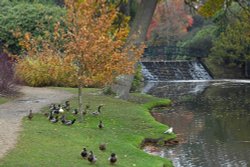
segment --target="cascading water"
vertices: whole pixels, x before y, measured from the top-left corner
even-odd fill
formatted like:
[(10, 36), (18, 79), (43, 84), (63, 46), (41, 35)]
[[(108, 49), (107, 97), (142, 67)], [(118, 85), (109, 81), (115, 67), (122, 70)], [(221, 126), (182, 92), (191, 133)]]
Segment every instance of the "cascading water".
[(141, 62), (142, 66), (142, 73), (146, 81), (161, 81), (180, 80), (208, 80), (213, 79), (200, 62), (196, 61), (166, 61), (164, 62)]
[[(165, 87), (165, 82), (170, 82), (169, 85), (176, 87), (174, 92), (170, 89), (167, 91), (169, 95), (173, 95), (172, 98), (176, 98), (175, 96), (177, 90), (177, 93), (180, 87), (182, 91), (178, 93), (178, 95), (183, 94), (183, 95), (191, 93), (198, 93), (203, 91), (207, 86), (207, 82), (196, 84), (196, 82), (213, 79), (200, 62), (196, 61), (167, 61), (163, 62), (141, 62), (142, 68), (142, 73), (146, 82), (144, 87), (142, 91), (151, 94), (158, 94), (158, 96), (165, 96), (158, 92), (167, 92), (161, 90), (166, 90), (169, 88)], [(191, 84), (182, 84), (183, 80), (184, 81), (194, 82)]]

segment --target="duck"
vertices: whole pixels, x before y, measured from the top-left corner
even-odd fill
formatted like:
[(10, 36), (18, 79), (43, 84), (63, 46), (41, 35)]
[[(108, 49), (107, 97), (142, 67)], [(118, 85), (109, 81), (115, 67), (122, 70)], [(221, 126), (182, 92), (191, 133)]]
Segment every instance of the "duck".
[(101, 114), (101, 109), (103, 106), (103, 104), (102, 104), (98, 106), (97, 111), (91, 113), (94, 115), (98, 115)]
[(51, 104), (49, 108), (51, 111), (55, 110), (56, 109), (56, 105), (55, 104)]
[(88, 156), (88, 160), (90, 163), (94, 163), (98, 160), (97, 159), (94, 155), (92, 151), (90, 151), (90, 154)]
[(99, 145), (99, 149), (102, 151), (105, 151), (106, 149), (106, 145), (107, 144), (103, 143)]
[(70, 102), (69, 101), (65, 101), (65, 102), (62, 107), (64, 109), (67, 111), (71, 110), (70, 109)]
[(77, 115), (78, 113), (78, 109), (74, 109), (72, 112), (73, 115)]
[(57, 123), (59, 119), (58, 120), (58, 115), (56, 116), (51, 118), (50, 121), (52, 123)]
[(98, 125), (99, 129), (100, 129), (104, 128), (103, 122), (100, 120)]
[(84, 147), (81, 153), (81, 157), (85, 159), (88, 157), (88, 153), (86, 148)]
[(169, 134), (173, 133), (173, 127), (171, 127), (165, 131), (164, 134)]
[(31, 120), (32, 120), (33, 116), (32, 110), (30, 110), (28, 115), (28, 119)]
[(61, 107), (60, 103), (57, 108), (54, 104), (54, 108), (53, 106), (51, 110), (52, 112), (52, 114), (59, 114), (60, 112), (59, 111)]
[(115, 164), (117, 162), (117, 158), (115, 153), (111, 153), (111, 155), (108, 160), (110, 161), (110, 164)]
[(76, 120), (77, 119), (69, 120), (65, 120), (64, 116), (61, 120), (61, 122), (65, 125), (69, 126), (74, 124)]
[(88, 111), (88, 109), (91, 107), (88, 105), (86, 105), (84, 109), (83, 115), (86, 115)]
[(48, 120), (49, 120), (53, 119), (53, 115), (51, 110), (47, 115)]

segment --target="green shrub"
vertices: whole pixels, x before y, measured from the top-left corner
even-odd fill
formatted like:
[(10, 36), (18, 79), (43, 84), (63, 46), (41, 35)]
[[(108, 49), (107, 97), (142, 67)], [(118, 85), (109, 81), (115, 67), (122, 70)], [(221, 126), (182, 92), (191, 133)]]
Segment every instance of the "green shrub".
[(1, 0), (0, 5), (1, 10), (0, 11), (0, 38), (2, 42), (8, 46), (8, 50), (14, 53), (19, 53), (21, 49), (19, 45), (19, 41), (22, 40), (20, 36), (17, 35), (17, 32), (23, 34), (29, 32), (35, 37), (39, 36), (43, 36), (46, 31), (54, 32), (53, 26), (56, 22), (60, 21), (62, 17), (66, 13), (64, 9), (55, 5), (36, 3), (20, 2), (14, 1), (14, 2), (7, 0)]

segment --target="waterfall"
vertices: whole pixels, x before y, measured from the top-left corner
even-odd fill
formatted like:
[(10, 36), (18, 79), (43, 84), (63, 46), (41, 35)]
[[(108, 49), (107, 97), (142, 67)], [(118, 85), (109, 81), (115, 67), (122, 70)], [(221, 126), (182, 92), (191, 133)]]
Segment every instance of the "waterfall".
[(141, 62), (142, 68), (142, 73), (146, 81), (150, 81), (157, 82), (162, 81), (183, 80), (211, 80), (212, 78), (201, 63), (197, 61), (161, 61), (159, 62)]

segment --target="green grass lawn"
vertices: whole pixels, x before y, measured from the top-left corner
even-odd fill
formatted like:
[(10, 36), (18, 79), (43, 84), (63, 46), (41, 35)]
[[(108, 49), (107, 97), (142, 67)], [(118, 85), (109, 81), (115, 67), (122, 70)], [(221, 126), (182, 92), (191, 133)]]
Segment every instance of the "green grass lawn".
[(8, 99), (4, 97), (0, 97), (0, 104), (6, 103), (8, 100)]
[[(99, 95), (96, 89), (84, 89), (84, 104), (89, 104), (94, 111), (99, 104), (104, 104), (103, 113), (99, 116), (94, 116), (88, 113), (81, 124), (77, 121), (73, 126), (65, 126), (60, 123), (54, 124), (50, 123), (44, 115), (40, 113), (35, 115), (32, 121), (27, 120), (27, 118), (23, 118), (23, 130), (20, 135), (16, 148), (9, 153), (5, 158), (0, 161), (0, 166), (9, 167), (74, 167), (81, 166), (85, 167), (89, 166), (104, 167), (111, 166), (108, 161), (108, 158), (112, 152), (116, 153), (118, 157), (118, 162), (113, 166), (120, 167), (156, 167), (173, 166), (169, 160), (148, 154), (140, 149), (140, 145), (144, 138), (157, 138), (162, 137), (166, 139), (175, 137), (175, 135), (167, 135), (163, 133), (168, 127), (155, 121), (148, 111), (148, 108), (152, 107), (153, 102), (156, 104), (159, 99), (147, 96), (148, 101), (152, 101), (148, 105), (125, 101), (108, 96)], [(81, 158), (80, 153), (83, 147), (93, 151), (97, 158), (96, 164), (90, 164), (88, 161)], [(98, 147), (100, 143), (107, 143), (107, 151), (100, 151)], [(97, 127), (99, 120), (103, 121), (105, 127), (102, 130)], [(75, 108), (77, 104), (77, 98), (71, 100), (71, 105)], [(76, 93), (76, 89), (66, 89)], [(171, 102), (165, 99), (165, 104)], [(74, 116), (68, 114), (69, 119)], [(49, 110), (44, 108), (44, 111)]]

